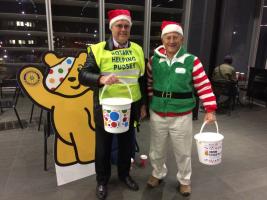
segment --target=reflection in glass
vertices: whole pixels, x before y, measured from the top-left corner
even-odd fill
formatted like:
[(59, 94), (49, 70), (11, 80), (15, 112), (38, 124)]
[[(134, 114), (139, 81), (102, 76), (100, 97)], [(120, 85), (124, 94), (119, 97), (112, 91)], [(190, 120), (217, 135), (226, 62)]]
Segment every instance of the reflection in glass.
[(41, 62), (41, 56), (44, 51), (47, 50), (47, 36), (46, 29), (45, 6), (45, 1), (40, 0), (36, 1), (32, 0), (15, 0), (13, 1), (7, 1), (1, 2), (0, 11), (0, 72), (4, 77), (0, 78), (7, 78), (14, 77), (16, 72), (18, 68), (26, 64), (31, 63), (35, 64)]
[(175, 0), (152, 0), (152, 7), (156, 7), (169, 8), (182, 8), (183, 6), (183, 1)]
[[(127, 5), (133, 5), (144, 6), (145, 2), (145, 0), (133, 0), (135, 1), (131, 0), (123, 0), (125, 1), (117, 0), (105, 0), (105, 3), (120, 4), (124, 3), (122, 4)], [(120, 9), (119, 6), (118, 4), (118, 9)]]
[[(44, 51), (48, 50), (47, 28), (46, 17), (45, 0), (10, 0), (6, 1), (1, 1), (0, 12), (0, 66), (4, 69), (5, 64), (6, 74), (14, 74), (18, 68), (27, 63), (41, 63), (41, 56)], [(70, 55), (74, 56), (79, 50), (85, 50), (89, 45), (99, 42), (99, 1), (95, 0), (51, 0), (52, 12), (53, 36), (55, 51), (62, 55)], [(173, 20), (181, 23), (183, 11), (183, 0), (152, 0), (152, 7), (150, 44), (151, 51), (162, 43), (160, 37), (161, 32), (160, 28), (162, 20)], [(118, 0), (105, 0), (105, 36), (107, 40), (111, 34), (108, 26), (107, 11), (113, 9), (127, 9), (131, 11), (133, 23), (131, 30), (131, 40), (143, 46), (144, 32), (144, 26), (145, 0), (139, 0), (132, 1), (128, 0), (124, 1)]]
[(54, 40), (54, 44), (55, 50), (61, 55), (70, 55), (75, 56), (79, 50), (86, 50), (89, 45), (99, 42), (99, 30), (98, 25), (99, 21), (98, 16), (98, 5), (97, 1), (71, 1), (53, 2), (52, 0), (52, 11), (53, 15), (52, 18), (53, 22)]

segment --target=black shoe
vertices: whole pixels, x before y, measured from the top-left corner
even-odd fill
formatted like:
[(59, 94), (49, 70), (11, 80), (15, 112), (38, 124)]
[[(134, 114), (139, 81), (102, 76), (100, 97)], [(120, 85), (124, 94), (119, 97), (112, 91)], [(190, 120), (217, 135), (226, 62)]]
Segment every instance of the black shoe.
[(125, 178), (121, 179), (122, 183), (123, 181), (129, 189), (134, 191), (138, 191), (139, 190), (139, 186), (138, 185), (131, 177), (132, 176), (126, 176)]
[(101, 200), (105, 200), (107, 195), (107, 187), (108, 186), (99, 184), (98, 186), (97, 184), (96, 190), (96, 194), (97, 198)]

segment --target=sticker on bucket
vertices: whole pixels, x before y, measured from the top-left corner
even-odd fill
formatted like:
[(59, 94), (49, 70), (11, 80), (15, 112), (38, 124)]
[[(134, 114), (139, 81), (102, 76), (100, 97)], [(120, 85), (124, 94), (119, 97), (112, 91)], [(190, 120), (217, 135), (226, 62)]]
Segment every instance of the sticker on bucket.
[(211, 132), (202, 132), (203, 129), (206, 124), (206, 122), (204, 122), (201, 128), (200, 133), (196, 134), (194, 137), (196, 140), (197, 147), (199, 159), (200, 162), (207, 165), (215, 165), (221, 163), (222, 157), (222, 142), (224, 138), (224, 136), (219, 133), (218, 130), (218, 126), (216, 120), (215, 123), (217, 129), (217, 133)]
[[(104, 126), (106, 130), (107, 131), (113, 133), (124, 132), (128, 130), (129, 129), (130, 117), (130, 106), (131, 100), (122, 98), (105, 98), (107, 99), (103, 99), (102, 104), (103, 117), (104, 121)], [(118, 103), (119, 101), (121, 105), (113, 105)]]
[(102, 99), (103, 94), (107, 86), (105, 85), (102, 91), (100, 98), (100, 102), (102, 105), (103, 116), (104, 122), (104, 128), (107, 132), (114, 133), (122, 133), (128, 131), (129, 127), (130, 119), (132, 96), (129, 86), (124, 81), (120, 81), (127, 85), (127, 87), (131, 98), (119, 98), (115, 97), (111, 98), (106, 98)]

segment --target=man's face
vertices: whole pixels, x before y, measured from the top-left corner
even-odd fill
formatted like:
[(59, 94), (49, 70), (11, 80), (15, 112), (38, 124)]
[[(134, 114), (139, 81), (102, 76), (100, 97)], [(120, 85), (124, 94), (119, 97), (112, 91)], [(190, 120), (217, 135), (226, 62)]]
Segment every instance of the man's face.
[(115, 40), (119, 43), (121, 44), (125, 44), (128, 40), (130, 36), (130, 32), (131, 28), (130, 23), (126, 20), (121, 20), (114, 22), (111, 28), (112, 35)]
[(167, 33), (163, 35), (162, 40), (162, 42), (168, 54), (174, 54), (178, 51), (180, 47), (183, 43), (183, 36), (180, 34), (176, 32), (170, 32), (172, 33)]

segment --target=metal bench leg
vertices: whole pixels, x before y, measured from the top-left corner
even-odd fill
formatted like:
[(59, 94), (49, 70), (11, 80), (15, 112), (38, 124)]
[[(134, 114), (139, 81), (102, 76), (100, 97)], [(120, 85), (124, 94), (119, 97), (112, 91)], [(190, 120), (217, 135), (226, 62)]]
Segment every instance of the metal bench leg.
[(32, 119), (34, 108), (34, 104), (32, 104), (31, 112), (30, 117), (29, 123), (33, 122), (32, 121)]
[(41, 109), (39, 120), (38, 127), (38, 131), (40, 131), (40, 129), (42, 118), (43, 109)]
[(1, 101), (0, 101), (1, 113), (3, 113), (3, 110)]
[(17, 111), (15, 107), (14, 106), (14, 110), (16, 115), (21, 128), (22, 130), (23, 128), (23, 126)]
[(47, 132), (47, 127), (45, 126), (47, 126), (45, 123), (44, 128), (44, 171), (47, 171), (47, 137), (48, 139)]

